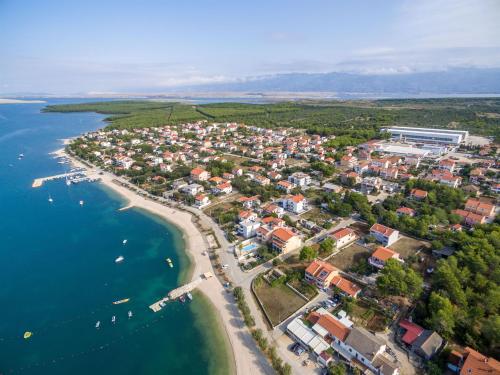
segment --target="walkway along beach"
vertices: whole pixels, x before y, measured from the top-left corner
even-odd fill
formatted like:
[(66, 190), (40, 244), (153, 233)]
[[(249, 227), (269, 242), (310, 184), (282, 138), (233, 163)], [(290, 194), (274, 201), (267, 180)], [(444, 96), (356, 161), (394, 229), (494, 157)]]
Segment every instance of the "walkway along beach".
[[(228, 293), (216, 277), (210, 277), (199, 284), (197, 290), (201, 291), (211, 302), (224, 329), (231, 348), (236, 373), (240, 375), (261, 374), (273, 374), (274, 372), (266, 358), (259, 350), (244, 323), (233, 297), (232, 293)], [(117, 177), (107, 172), (103, 172), (99, 176), (102, 183), (107, 187), (119, 194), (127, 200), (126, 206), (135, 207), (156, 215), (178, 227), (183, 233), (186, 246), (186, 251), (193, 263), (188, 276), (183, 280), (188, 282), (198, 278), (206, 272), (213, 272), (212, 265), (208, 256), (203, 254), (209, 247), (206, 237), (202, 234), (193, 221), (193, 214), (145, 198), (130, 190), (118, 182)], [(63, 150), (59, 150), (55, 154), (64, 155), (71, 159), (72, 163), (77, 167), (85, 168), (89, 173), (94, 175), (100, 172), (96, 168), (83, 163), (68, 154)]]

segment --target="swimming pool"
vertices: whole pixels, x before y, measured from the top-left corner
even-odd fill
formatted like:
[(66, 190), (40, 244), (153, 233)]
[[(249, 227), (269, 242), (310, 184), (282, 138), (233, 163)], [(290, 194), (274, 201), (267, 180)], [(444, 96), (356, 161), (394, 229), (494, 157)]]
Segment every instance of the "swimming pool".
[(246, 245), (240, 250), (243, 252), (249, 252), (255, 250), (258, 246), (258, 245), (254, 243), (251, 243)]

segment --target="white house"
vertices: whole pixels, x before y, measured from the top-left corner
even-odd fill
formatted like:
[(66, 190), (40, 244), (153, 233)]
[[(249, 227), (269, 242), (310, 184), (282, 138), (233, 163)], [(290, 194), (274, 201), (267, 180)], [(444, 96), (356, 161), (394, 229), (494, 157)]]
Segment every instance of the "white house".
[(195, 184), (191, 184), (181, 187), (179, 190), (182, 192), (188, 194), (192, 196), (195, 196), (200, 193), (204, 191), (204, 187), (202, 185), (194, 183)]
[(195, 196), (195, 207), (201, 209), (206, 206), (210, 204), (210, 200), (207, 195), (202, 194)]
[(385, 226), (381, 224), (375, 223), (370, 229), (370, 234), (375, 237), (377, 241), (381, 243), (385, 246), (389, 246), (396, 242), (399, 238), (399, 231)]
[(294, 213), (299, 214), (303, 212), (308, 209), (308, 205), (307, 201), (303, 195), (299, 194), (296, 195), (292, 195), (285, 197), (283, 201), (282, 199), (282, 204), (285, 209), (289, 211)]
[(261, 226), (261, 222), (259, 221), (249, 219), (245, 219), (240, 222), (237, 226), (237, 234), (245, 238), (250, 238), (255, 236), (257, 232), (257, 229)]
[(293, 184), (298, 185), (296, 186), (303, 187), (308, 186), (311, 182), (311, 177), (308, 175), (302, 172), (296, 172), (292, 174), (292, 175), (288, 177), (288, 181)]
[(336, 249), (339, 249), (351, 243), (356, 240), (357, 237), (355, 233), (352, 229), (348, 228), (342, 228), (330, 234), (331, 238), (335, 241), (335, 245)]

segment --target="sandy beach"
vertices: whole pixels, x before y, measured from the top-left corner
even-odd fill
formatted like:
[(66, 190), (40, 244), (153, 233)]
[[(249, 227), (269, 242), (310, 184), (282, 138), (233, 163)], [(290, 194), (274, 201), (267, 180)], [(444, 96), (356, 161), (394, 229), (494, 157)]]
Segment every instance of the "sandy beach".
[[(231, 293), (227, 292), (215, 276), (203, 281), (197, 289), (203, 293), (211, 302), (224, 330), (228, 340), (237, 374), (245, 375), (256, 374), (270, 374), (274, 373), (267, 360), (257, 347), (251, 335), (245, 325)], [(116, 176), (105, 172), (100, 177), (103, 184), (127, 200), (126, 206), (134, 207), (146, 210), (150, 213), (158, 216), (179, 228), (183, 233), (186, 246), (186, 251), (192, 261), (192, 266), (188, 280), (197, 278), (205, 272), (214, 272), (208, 255), (202, 255), (209, 248), (206, 239), (193, 222), (193, 217), (190, 213), (172, 208), (147, 199), (116, 183)], [(97, 175), (97, 170), (89, 167), (67, 154), (63, 150), (59, 150), (53, 154), (67, 156), (75, 166), (85, 168), (90, 175)]]

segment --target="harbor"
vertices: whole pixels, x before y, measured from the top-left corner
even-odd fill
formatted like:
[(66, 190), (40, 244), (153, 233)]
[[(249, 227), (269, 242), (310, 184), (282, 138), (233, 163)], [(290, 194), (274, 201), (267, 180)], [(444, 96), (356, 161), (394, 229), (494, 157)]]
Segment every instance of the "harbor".
[(74, 184), (85, 181), (92, 182), (98, 181), (100, 177), (92, 175), (91, 176), (87, 175), (86, 171), (82, 169), (78, 169), (69, 172), (35, 179), (32, 184), (32, 188), (37, 188), (42, 186), (45, 182), (54, 180), (65, 179), (68, 185), (74, 183)]

